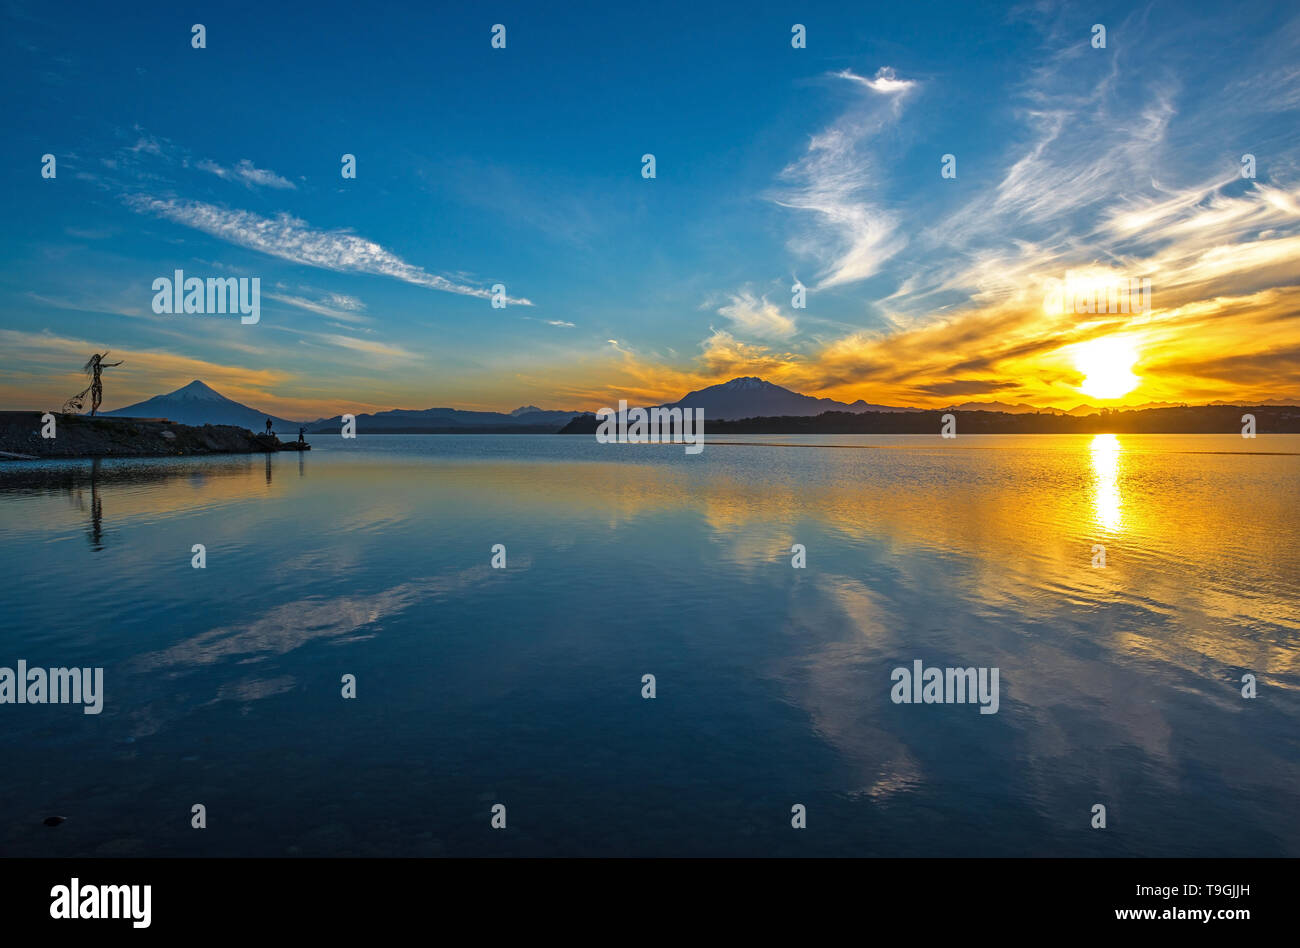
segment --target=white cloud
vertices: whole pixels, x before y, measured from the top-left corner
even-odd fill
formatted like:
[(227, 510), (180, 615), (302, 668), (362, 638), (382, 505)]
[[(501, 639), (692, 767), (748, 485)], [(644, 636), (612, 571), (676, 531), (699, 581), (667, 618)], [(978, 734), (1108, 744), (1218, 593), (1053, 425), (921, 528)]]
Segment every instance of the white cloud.
[(163, 156), (163, 150), (159, 142), (150, 136), (143, 136), (138, 139), (136, 144), (130, 148), (130, 151), (137, 154), (141, 152), (158, 156)]
[(333, 305), (301, 297), (268, 293), (266, 298), (274, 300), (321, 315), (351, 323), (369, 322), (369, 319), (356, 313), (354, 308), (341, 307), (333, 301), (335, 297), (328, 298)]
[(366, 306), (357, 298), (337, 293), (330, 293), (326, 298), (329, 304), (338, 309), (353, 311), (363, 310)]
[[(241, 246), (297, 263), (334, 271), (366, 273), (391, 277), (411, 284), (467, 296), (491, 298), (491, 290), (454, 282), (406, 262), (377, 243), (344, 230), (316, 231), (305, 222), (286, 213), (269, 218), (246, 211), (230, 210), (201, 202), (133, 195), (126, 198), (128, 205), (139, 212), (153, 214)], [(509, 304), (532, 305), (531, 301), (523, 298), (508, 298)]]
[(838, 77), (847, 79), (865, 86), (878, 93), (885, 94), (895, 94), (915, 87), (917, 83), (913, 80), (897, 79), (894, 69), (885, 65), (879, 69), (874, 78), (868, 79), (857, 75), (846, 69), (834, 74)]
[(865, 148), (873, 136), (898, 114), (899, 94), (917, 83), (898, 79), (886, 66), (870, 81), (845, 70), (837, 75), (877, 92), (890, 94), (885, 100), (870, 97), (858, 103), (829, 128), (812, 138), (804, 156), (783, 170), (780, 176), (794, 186), (773, 196), (774, 202), (785, 207), (814, 213), (816, 221), (789, 241), (792, 251), (821, 261), (822, 269), (816, 289), (858, 282), (877, 273), (884, 262), (901, 250), (907, 241), (898, 234), (898, 218), (865, 198), (873, 183), (872, 162)]
[(728, 319), (736, 330), (743, 334), (765, 338), (788, 338), (794, 334), (797, 328), (795, 319), (782, 313), (777, 305), (768, 301), (766, 297), (760, 298), (747, 289), (730, 296), (730, 302), (718, 308), (718, 313)]
[(321, 334), (311, 333), (310, 336), (332, 345), (349, 349), (367, 354), (400, 359), (415, 359), (416, 355), (400, 347), (388, 345), (370, 340), (363, 340), (337, 334)]
[(209, 160), (199, 161), (196, 166), (201, 170), (210, 172), (224, 179), (241, 181), (249, 187), (258, 186), (280, 189), (296, 189), (296, 185), (271, 171), (256, 168), (250, 160), (243, 159), (233, 168), (225, 168)]

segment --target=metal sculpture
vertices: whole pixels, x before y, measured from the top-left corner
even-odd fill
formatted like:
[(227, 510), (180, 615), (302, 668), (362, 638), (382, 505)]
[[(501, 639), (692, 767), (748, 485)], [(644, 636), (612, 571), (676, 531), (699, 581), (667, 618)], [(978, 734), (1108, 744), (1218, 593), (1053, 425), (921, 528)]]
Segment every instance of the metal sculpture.
[(101, 375), (103, 368), (118, 366), (123, 362), (108, 363), (103, 360), (110, 354), (107, 350), (104, 354), (95, 353), (85, 364), (82, 369), (92, 380), (90, 385), (79, 393), (66, 401), (63, 407), (63, 413), (68, 414), (84, 411), (84, 399), (89, 393), (91, 400), (90, 416), (94, 416), (101, 404), (103, 391)]

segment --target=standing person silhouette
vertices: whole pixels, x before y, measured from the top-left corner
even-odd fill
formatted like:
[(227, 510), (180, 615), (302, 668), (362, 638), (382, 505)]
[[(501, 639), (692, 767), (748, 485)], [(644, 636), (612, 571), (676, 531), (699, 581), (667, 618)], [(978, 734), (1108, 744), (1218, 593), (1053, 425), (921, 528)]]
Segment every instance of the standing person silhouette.
[(271, 436), (273, 432), (272, 431), (273, 426), (270, 418), (267, 418), (266, 423), (266, 435)]

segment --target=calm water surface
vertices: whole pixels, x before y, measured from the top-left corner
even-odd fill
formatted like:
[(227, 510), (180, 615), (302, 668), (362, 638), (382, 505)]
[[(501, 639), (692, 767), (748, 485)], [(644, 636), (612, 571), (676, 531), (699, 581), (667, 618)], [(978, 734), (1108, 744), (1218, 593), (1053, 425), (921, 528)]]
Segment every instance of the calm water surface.
[[(679, 446), (599, 445), (587, 436), (364, 436), (352, 442), (320, 434), (308, 456), (9, 464), (0, 469), (0, 666), (104, 666), (106, 706), (96, 717), (75, 706), (0, 706), (0, 853), (8, 855), (506, 855), (510, 854), (1137, 855), (1300, 855), (1300, 436), (964, 436), (742, 436), (687, 457)], [(929, 665), (999, 667), (1000, 711), (982, 716), (974, 705), (893, 705), (890, 671), (917, 658)], [(490, 830), (490, 808), (507, 804), (508, 830)], [(808, 830), (790, 829), (792, 804), (808, 807)], [(209, 829), (190, 829), (192, 804), (207, 806)], [(1108, 829), (1089, 828), (1094, 803), (1107, 805)], [(357, 675), (357, 699), (341, 699), (341, 675)], [(190, 568), (192, 544), (207, 546), (207, 569)], [(489, 568), (495, 543), (507, 545), (507, 569)], [(807, 569), (791, 568), (791, 544), (806, 545)], [(1257, 675), (1259, 698), (1242, 699), (1244, 673)], [(657, 699), (640, 698), (645, 673), (657, 676)], [(1106, 568), (1092, 568), (1093, 544), (1106, 546)]]

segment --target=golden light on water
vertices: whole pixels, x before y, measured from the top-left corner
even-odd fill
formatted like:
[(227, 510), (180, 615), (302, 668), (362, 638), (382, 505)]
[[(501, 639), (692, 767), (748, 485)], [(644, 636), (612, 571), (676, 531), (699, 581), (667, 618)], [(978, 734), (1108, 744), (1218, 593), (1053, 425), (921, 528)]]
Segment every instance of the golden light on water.
[(1105, 337), (1081, 344), (1075, 351), (1075, 364), (1085, 377), (1080, 389), (1083, 393), (1096, 398), (1113, 399), (1122, 397), (1135, 389), (1141, 381), (1132, 371), (1138, 357), (1133, 341), (1120, 337)]
[(1095, 514), (1098, 523), (1107, 530), (1118, 530), (1122, 523), (1121, 497), (1118, 480), (1121, 446), (1115, 434), (1098, 434), (1092, 440), (1090, 449), (1095, 480), (1093, 501)]

